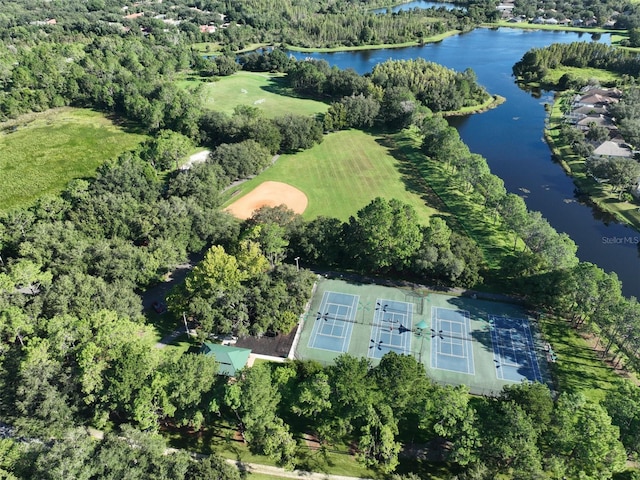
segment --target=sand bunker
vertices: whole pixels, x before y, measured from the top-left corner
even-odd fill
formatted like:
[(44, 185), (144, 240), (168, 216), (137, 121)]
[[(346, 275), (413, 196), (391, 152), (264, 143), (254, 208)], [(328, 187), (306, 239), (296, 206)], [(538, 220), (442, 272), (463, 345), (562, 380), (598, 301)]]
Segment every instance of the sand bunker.
[(284, 204), (288, 208), (299, 214), (303, 213), (307, 206), (308, 200), (306, 196), (303, 192), (292, 186), (281, 182), (268, 181), (261, 184), (250, 192), (225, 209), (240, 219), (245, 219), (250, 218), (254, 211), (264, 206), (270, 206), (272, 207)]

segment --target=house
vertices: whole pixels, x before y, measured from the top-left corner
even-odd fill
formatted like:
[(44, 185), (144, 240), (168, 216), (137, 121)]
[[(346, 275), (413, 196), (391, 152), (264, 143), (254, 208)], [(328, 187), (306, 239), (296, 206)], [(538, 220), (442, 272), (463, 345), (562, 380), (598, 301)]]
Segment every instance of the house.
[(215, 25), (200, 25), (199, 27), (199, 31), (202, 33), (206, 33), (211, 34), (215, 33), (215, 32), (217, 28)]
[(577, 127), (582, 130), (589, 130), (591, 124), (593, 124), (610, 128), (614, 127), (615, 125), (611, 118), (607, 116), (603, 115), (589, 115), (582, 118), (575, 123)]
[(219, 365), (219, 374), (231, 377), (235, 377), (238, 371), (245, 367), (248, 361), (251, 350), (237, 347), (217, 344), (209, 342), (205, 342), (201, 348), (200, 353), (214, 356)]
[(592, 153), (592, 157), (605, 157), (628, 158), (632, 157), (633, 153), (621, 140), (607, 140), (597, 147)]

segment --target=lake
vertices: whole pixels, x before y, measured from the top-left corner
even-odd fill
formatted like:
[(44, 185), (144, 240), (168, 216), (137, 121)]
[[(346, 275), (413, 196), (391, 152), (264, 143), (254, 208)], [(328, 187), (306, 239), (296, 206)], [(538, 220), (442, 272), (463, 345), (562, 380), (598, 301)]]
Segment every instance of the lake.
[[(518, 87), (512, 75), (512, 67), (529, 48), (578, 41), (593, 41), (590, 33), (478, 28), (468, 33), (447, 38), (437, 43), (405, 48), (331, 53), (292, 53), (299, 59), (308, 57), (325, 60), (341, 68), (352, 68), (360, 73), (369, 72), (375, 64), (390, 59), (408, 59), (421, 57), (459, 71), (469, 68), (474, 70), (480, 83), (491, 93), (503, 96), (508, 100), (497, 108), (484, 113), (455, 119), (451, 121), (472, 151), (485, 157), (493, 173), (502, 178), (508, 191), (521, 195), (530, 209), (540, 211), (557, 231), (566, 233), (577, 243), (579, 260), (595, 263), (607, 271), (615, 271), (623, 282), (625, 295), (640, 297), (640, 233), (616, 222), (576, 198), (574, 183), (553, 160), (549, 149), (543, 138), (545, 115), (544, 104), (552, 101), (553, 93), (545, 92), (534, 95)], [(609, 35), (603, 35), (598, 41), (609, 43)]]
[(390, 7), (392, 13), (396, 13), (402, 11), (407, 11), (415, 9), (443, 8), (447, 10), (459, 9), (466, 10), (465, 5), (457, 5), (452, 3), (427, 1), (421, 0), (417, 0), (386, 8), (373, 9), (373, 12), (378, 13), (386, 13)]

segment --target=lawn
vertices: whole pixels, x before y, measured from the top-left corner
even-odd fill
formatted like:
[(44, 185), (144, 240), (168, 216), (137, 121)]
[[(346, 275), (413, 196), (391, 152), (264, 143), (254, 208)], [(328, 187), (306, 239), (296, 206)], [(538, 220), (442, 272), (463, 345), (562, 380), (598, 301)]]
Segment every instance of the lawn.
[(8, 210), (14, 208), (32, 205), (36, 199), (44, 194), (58, 195), (72, 179), (92, 177), (99, 165), (123, 152), (134, 148), (148, 137), (138, 133), (133, 133), (118, 125), (101, 113), (86, 109), (60, 108), (41, 113), (29, 114), (0, 125), (0, 210)]
[(602, 69), (585, 67), (580, 67), (560, 66), (557, 68), (550, 69), (541, 82), (544, 85), (557, 85), (561, 77), (566, 74), (569, 74), (576, 78), (580, 79), (585, 85), (591, 80), (596, 78), (601, 85), (614, 85), (620, 82), (621, 76), (617, 73)]
[(582, 392), (588, 400), (599, 401), (603, 399), (608, 391), (618, 388), (620, 378), (611, 367), (604, 363), (601, 357), (596, 353), (592, 347), (566, 320), (550, 317), (546, 317), (538, 323), (541, 330), (557, 355), (558, 359), (556, 363), (550, 365), (554, 378), (557, 383), (556, 387), (559, 392)]
[[(326, 112), (328, 104), (314, 100), (301, 98), (285, 85), (281, 74), (276, 74), (239, 71), (230, 76), (222, 77), (215, 81), (204, 82), (204, 106), (209, 109), (231, 113), (236, 105), (247, 105), (257, 107), (269, 117), (282, 116), (289, 113), (294, 113), (302, 115), (313, 115)], [(177, 83), (185, 88), (197, 85), (202, 80), (185, 80)]]
[(322, 143), (298, 154), (281, 156), (275, 164), (260, 175), (229, 192), (228, 205), (250, 191), (261, 183), (269, 180), (287, 183), (301, 190), (307, 195), (309, 202), (308, 207), (303, 215), (307, 220), (321, 215), (333, 217), (345, 221), (377, 196), (388, 199), (395, 198), (414, 207), (417, 213), (420, 223), (427, 224), (430, 216), (437, 212), (434, 208), (424, 205), (428, 197), (428, 190), (424, 183), (416, 180), (411, 171), (406, 169), (406, 164), (395, 158), (390, 147), (384, 145), (384, 136), (374, 135), (355, 130), (337, 132), (326, 135)]

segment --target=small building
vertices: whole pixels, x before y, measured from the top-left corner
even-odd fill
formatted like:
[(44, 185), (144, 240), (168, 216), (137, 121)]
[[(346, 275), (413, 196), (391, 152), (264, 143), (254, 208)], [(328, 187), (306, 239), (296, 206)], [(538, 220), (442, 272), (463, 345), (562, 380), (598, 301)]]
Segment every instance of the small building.
[(231, 377), (235, 377), (238, 371), (245, 367), (248, 361), (252, 350), (233, 346), (222, 345), (209, 342), (205, 342), (201, 348), (200, 353), (214, 356), (219, 365), (219, 374)]

